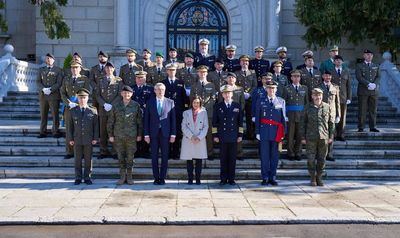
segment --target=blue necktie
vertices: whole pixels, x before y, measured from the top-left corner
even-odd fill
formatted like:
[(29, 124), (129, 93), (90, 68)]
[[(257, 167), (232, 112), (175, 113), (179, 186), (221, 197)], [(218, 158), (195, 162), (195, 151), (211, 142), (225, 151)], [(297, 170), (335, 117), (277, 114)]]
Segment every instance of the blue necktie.
[(159, 100), (157, 100), (157, 110), (160, 117), (162, 112), (162, 108), (161, 101)]

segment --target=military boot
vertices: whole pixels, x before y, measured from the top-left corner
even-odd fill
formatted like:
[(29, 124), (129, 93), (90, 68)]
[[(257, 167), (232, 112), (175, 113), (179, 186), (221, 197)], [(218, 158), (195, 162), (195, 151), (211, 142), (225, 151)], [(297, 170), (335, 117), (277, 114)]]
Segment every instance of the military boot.
[(126, 177), (127, 181), (127, 184), (132, 185), (134, 184), (132, 177), (132, 169), (127, 169), (127, 179)]
[(117, 185), (123, 185), (125, 183), (126, 179), (126, 170), (124, 169), (120, 169), (120, 178), (117, 182)]
[(314, 174), (310, 174), (311, 180), (310, 181), (310, 185), (313, 186), (317, 186), (316, 178), (315, 173)]
[(324, 186), (324, 184), (322, 180), (322, 173), (318, 173), (316, 179), (317, 186)]

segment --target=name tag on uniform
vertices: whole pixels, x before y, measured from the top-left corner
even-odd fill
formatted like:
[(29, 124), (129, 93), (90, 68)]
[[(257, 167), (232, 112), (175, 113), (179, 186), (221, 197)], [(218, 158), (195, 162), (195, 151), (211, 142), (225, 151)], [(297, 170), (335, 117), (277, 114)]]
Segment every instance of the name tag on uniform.
[(233, 112), (239, 112), (239, 108), (235, 108), (234, 110), (233, 108)]

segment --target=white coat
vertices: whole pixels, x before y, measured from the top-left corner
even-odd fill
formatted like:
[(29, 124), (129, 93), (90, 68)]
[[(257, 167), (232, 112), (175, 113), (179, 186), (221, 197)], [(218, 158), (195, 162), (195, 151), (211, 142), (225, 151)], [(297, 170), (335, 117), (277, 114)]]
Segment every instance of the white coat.
[[(187, 110), (183, 112), (182, 129), (183, 136), (182, 140), (182, 144), (180, 158), (182, 160), (203, 159), (207, 159), (208, 155), (207, 154), (206, 137), (209, 125), (208, 124), (208, 119), (207, 112), (203, 106), (198, 113), (197, 116), (196, 122), (193, 121), (193, 114), (192, 109)], [(200, 140), (200, 142), (193, 144), (191, 140), (192, 136), (197, 136)]]

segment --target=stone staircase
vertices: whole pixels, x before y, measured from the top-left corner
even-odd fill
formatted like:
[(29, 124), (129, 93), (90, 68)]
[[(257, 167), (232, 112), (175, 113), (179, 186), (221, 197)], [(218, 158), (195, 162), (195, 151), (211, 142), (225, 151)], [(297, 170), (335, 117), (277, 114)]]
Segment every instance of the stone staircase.
[[(9, 92), (8, 96), (4, 98), (4, 102), (0, 103), (0, 177), (11, 178), (73, 178), (73, 160), (63, 160), (64, 150), (64, 138), (55, 139), (51, 137), (40, 139), (35, 138), (39, 133), (39, 113), (38, 96), (34, 93)], [(347, 142), (335, 142), (335, 148), (334, 152), (335, 162), (327, 162), (326, 177), (330, 179), (400, 179), (400, 115), (386, 97), (379, 97), (378, 128), (382, 131), (378, 133), (365, 132), (361, 133), (356, 133), (357, 111), (357, 99), (355, 98), (349, 107), (348, 118)], [(260, 164), (257, 153), (257, 143), (252, 141), (244, 141), (244, 160), (237, 161), (237, 179), (260, 179)], [(306, 159), (301, 161), (280, 160), (278, 173), (279, 179), (307, 178)], [(117, 161), (110, 159), (99, 160), (93, 159), (93, 174), (95, 178), (116, 178), (118, 170)], [(150, 159), (138, 158), (135, 161), (134, 175), (136, 179), (152, 179), (151, 164)], [(170, 160), (168, 175), (170, 179), (186, 179), (186, 163), (182, 161)], [(203, 179), (219, 179), (219, 159), (204, 162)], [(94, 151), (96, 156), (98, 152), (97, 146)], [(214, 150), (218, 155), (218, 147)], [(286, 155), (286, 149), (282, 154)]]

